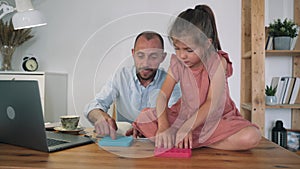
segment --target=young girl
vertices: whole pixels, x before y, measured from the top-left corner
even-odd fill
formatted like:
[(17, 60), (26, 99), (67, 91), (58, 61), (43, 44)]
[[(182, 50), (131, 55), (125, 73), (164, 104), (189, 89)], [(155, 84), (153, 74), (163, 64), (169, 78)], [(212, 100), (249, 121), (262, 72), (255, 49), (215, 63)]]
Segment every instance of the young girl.
[[(244, 119), (240, 114), (230, 96), (227, 79), (232, 75), (232, 65), (227, 54), (222, 51), (218, 37), (214, 15), (211, 9), (205, 5), (198, 5), (193, 9), (189, 9), (181, 13), (175, 20), (170, 30), (169, 35), (177, 54), (172, 56), (167, 76), (157, 99), (157, 108), (152, 108), (144, 109), (133, 124), (134, 128), (141, 132), (145, 136), (156, 142), (155, 143), (156, 147), (173, 148), (171, 147), (186, 148), (210, 147), (212, 148), (228, 150), (244, 150), (252, 148), (256, 146), (260, 140), (261, 136), (257, 126)], [(166, 107), (174, 86), (178, 82), (180, 83), (182, 94), (182, 98), (174, 105), (170, 108)]]

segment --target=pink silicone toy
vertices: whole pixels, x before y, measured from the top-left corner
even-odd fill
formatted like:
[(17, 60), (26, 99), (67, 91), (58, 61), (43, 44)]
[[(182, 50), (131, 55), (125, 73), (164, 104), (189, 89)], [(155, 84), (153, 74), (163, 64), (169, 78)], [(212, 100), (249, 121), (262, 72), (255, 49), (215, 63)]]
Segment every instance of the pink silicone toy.
[(187, 158), (191, 157), (191, 149), (187, 149), (173, 148), (169, 149), (165, 148), (155, 148), (154, 151), (154, 155), (157, 157), (166, 157), (183, 158)]

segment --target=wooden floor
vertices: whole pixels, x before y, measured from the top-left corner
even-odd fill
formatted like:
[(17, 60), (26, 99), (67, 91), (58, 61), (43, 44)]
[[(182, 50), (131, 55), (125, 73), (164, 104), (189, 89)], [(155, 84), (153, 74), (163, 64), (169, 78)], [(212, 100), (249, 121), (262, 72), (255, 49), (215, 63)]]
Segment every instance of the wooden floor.
[(258, 147), (248, 151), (224, 151), (207, 148), (200, 148), (192, 151), (192, 157), (188, 159), (164, 158), (153, 157), (153, 144), (147, 141), (135, 141), (132, 147), (128, 148), (112, 147), (113, 148), (105, 147), (100, 147), (95, 143), (87, 145), (52, 153), (45, 153), (20, 147), (0, 143), (0, 168), (56, 168), (73, 169), (88, 168), (86, 169), (101, 168), (107, 169), (114, 168), (137, 168), (141, 169), (146, 168), (152, 168), (157, 169), (162, 168), (166, 168), (170, 169), (177, 168), (181, 169), (186, 168), (209, 168), (230, 169), (234, 168), (251, 169), (288, 168), (300, 169), (300, 157), (295, 153), (288, 151), (273, 143), (265, 139), (262, 139)]

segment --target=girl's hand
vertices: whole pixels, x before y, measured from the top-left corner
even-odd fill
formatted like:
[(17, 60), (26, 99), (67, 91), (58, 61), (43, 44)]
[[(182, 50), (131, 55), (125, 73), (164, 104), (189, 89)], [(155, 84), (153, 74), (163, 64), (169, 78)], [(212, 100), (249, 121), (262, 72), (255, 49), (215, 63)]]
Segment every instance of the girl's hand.
[(176, 147), (179, 148), (190, 148), (191, 150), (192, 146), (192, 139), (193, 141), (192, 135), (192, 131), (191, 131), (187, 133), (186, 132), (182, 133), (179, 131), (178, 130), (176, 137)]
[(192, 139), (192, 134), (191, 123), (190, 125), (188, 121), (186, 121), (179, 129), (176, 134), (176, 147), (179, 148), (192, 148), (192, 143), (193, 137)]
[(157, 147), (168, 148), (172, 148), (174, 147), (175, 139), (176, 132), (177, 130), (171, 127), (165, 129), (161, 129), (159, 128), (156, 134), (155, 146)]

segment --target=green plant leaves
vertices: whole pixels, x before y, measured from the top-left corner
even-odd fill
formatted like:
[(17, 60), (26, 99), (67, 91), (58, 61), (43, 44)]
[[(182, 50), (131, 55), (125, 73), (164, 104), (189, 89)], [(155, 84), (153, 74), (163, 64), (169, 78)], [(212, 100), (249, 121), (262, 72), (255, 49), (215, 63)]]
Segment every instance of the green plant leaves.
[(291, 20), (288, 20), (286, 17), (283, 21), (280, 19), (274, 20), (274, 22), (269, 24), (269, 35), (274, 37), (279, 36), (288, 36), (292, 37), (292, 38), (297, 36), (296, 31), (297, 33), (297, 27), (295, 23)]

